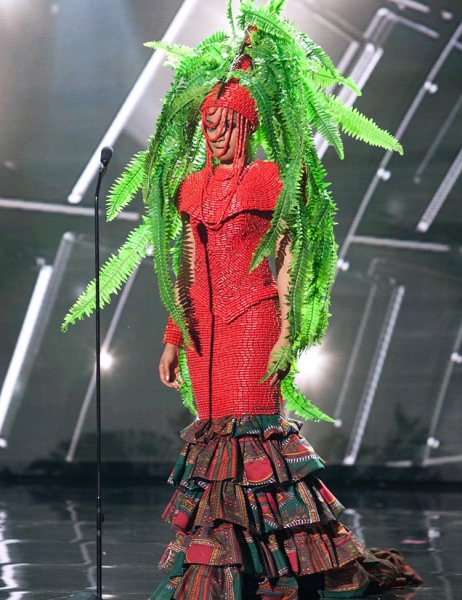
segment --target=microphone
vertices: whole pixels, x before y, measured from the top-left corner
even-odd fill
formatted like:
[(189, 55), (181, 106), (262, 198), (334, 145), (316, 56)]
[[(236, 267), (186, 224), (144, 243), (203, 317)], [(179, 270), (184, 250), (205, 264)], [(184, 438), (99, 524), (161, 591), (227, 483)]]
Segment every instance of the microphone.
[(100, 160), (105, 169), (107, 167), (113, 155), (113, 148), (109, 146), (106, 146), (102, 148)]

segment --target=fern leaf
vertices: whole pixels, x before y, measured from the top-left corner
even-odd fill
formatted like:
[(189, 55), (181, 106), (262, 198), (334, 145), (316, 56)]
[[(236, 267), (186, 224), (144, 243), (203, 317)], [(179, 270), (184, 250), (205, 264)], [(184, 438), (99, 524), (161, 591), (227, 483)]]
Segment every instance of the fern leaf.
[(227, 16), (233, 35), (236, 35), (235, 27), (234, 23), (232, 7), (232, 0), (228, 0), (227, 3)]
[(330, 95), (327, 99), (331, 114), (346, 134), (365, 142), (373, 146), (381, 147), (387, 150), (393, 150), (402, 155), (403, 151), (401, 144), (389, 133), (381, 128), (371, 119), (366, 117), (355, 108), (344, 105), (337, 97)]
[(335, 66), (330, 58), (319, 45), (315, 43), (306, 34), (298, 32), (298, 40), (305, 53), (306, 59), (313, 61), (317, 64), (321, 65), (330, 72), (337, 79), (341, 79), (342, 76)]
[(309, 400), (304, 397), (296, 386), (294, 380), (294, 372), (290, 372), (281, 382), (281, 391), (283, 398), (286, 402), (286, 408), (289, 410), (294, 412), (305, 420), (322, 421), (334, 422), (336, 421), (322, 411)]
[[(196, 48), (194, 52), (194, 57), (200, 57), (206, 61), (211, 61), (210, 68), (215, 61), (219, 63), (223, 63), (223, 54), (224, 48), (230, 41), (229, 35), (223, 31), (217, 31), (200, 43)], [(187, 72), (191, 71), (188, 67)]]
[(292, 362), (294, 357), (292, 351), (291, 345), (288, 343), (277, 350), (272, 358), (272, 362), (268, 366), (268, 368), (264, 376), (260, 381), (261, 383), (269, 379), (279, 371), (283, 371), (290, 366)]
[(144, 171), (143, 169), (146, 153), (145, 151), (141, 151), (134, 156), (128, 164), (122, 175), (115, 180), (109, 192), (107, 200), (107, 221), (113, 220), (119, 213), (122, 209), (128, 205), (142, 185)]
[[(112, 255), (100, 271), (100, 307), (104, 306), (110, 302), (110, 297), (119, 290), (147, 253), (147, 247), (152, 243), (149, 224), (145, 218), (143, 223), (129, 234), (127, 241), (119, 250), (117, 255)], [(76, 320), (90, 315), (96, 307), (96, 295), (95, 281), (93, 280), (88, 285), (86, 289), (71, 308), (62, 325), (62, 331), (66, 331), (69, 324), (73, 324)]]
[(224, 31), (218, 30), (198, 44), (194, 51), (194, 53), (196, 56), (211, 46), (216, 46), (221, 44), (229, 39), (229, 35)]
[(282, 20), (267, 9), (269, 8), (265, 6), (261, 6), (257, 8), (249, 8), (243, 7), (241, 10), (241, 15), (239, 19), (239, 24), (242, 30), (245, 28), (246, 24), (250, 23), (268, 34), (268, 35), (278, 37), (290, 42), (294, 40), (294, 32), (292, 27), (287, 22)]
[(311, 65), (307, 71), (307, 75), (312, 79), (315, 84), (324, 89), (331, 87), (337, 84), (347, 87), (356, 93), (356, 95), (361, 96), (362, 92), (351, 77), (346, 78), (340, 75), (336, 76), (329, 70), (318, 64)]
[(268, 11), (272, 12), (275, 14), (279, 15), (282, 11), (287, 0), (270, 0), (270, 1), (268, 5)]
[(323, 93), (313, 89), (306, 85), (305, 88), (306, 93), (313, 110), (313, 126), (336, 151), (339, 157), (343, 160), (344, 154), (343, 143), (335, 121), (332, 119), (323, 105), (327, 99)]
[(301, 176), (302, 171), (301, 166), (302, 161), (300, 156), (294, 158), (292, 162), (288, 164), (286, 171), (282, 177), (283, 187), (274, 210), (270, 229), (260, 242), (253, 256), (249, 270), (250, 271), (256, 268), (264, 258), (275, 252), (277, 242), (287, 228), (288, 217), (294, 204), (298, 200), (297, 195), (298, 181)]
[(268, 143), (269, 159), (274, 160), (279, 163), (283, 160), (283, 149), (280, 137), (277, 131), (277, 121), (274, 116), (274, 112), (271, 100), (265, 87), (260, 84), (260, 79), (257, 73), (252, 77), (246, 72), (242, 72), (236, 71), (234, 75), (241, 80), (242, 84), (249, 88), (250, 93), (257, 103), (259, 115), (267, 135)]
[(194, 50), (186, 46), (177, 44), (170, 44), (166, 42), (162, 41), (153, 41), (144, 43), (144, 46), (148, 47), (155, 50), (160, 50), (164, 51), (167, 55), (168, 59), (165, 64), (171, 66), (175, 69), (178, 67), (182, 60), (189, 57), (193, 54)]

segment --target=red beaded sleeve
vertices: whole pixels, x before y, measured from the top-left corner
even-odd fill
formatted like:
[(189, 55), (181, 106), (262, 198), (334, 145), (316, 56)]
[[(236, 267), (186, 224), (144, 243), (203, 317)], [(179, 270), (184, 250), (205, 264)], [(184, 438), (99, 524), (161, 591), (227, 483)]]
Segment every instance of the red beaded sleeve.
[(180, 330), (173, 320), (169, 317), (165, 331), (163, 341), (164, 344), (169, 343), (173, 344), (179, 347), (183, 346), (183, 336)]

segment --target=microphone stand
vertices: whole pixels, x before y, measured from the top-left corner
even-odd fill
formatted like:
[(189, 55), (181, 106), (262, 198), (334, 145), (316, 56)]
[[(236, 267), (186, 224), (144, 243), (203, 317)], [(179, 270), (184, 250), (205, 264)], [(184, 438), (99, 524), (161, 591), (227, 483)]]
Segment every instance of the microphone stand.
[(95, 303), (96, 307), (95, 314), (95, 338), (96, 360), (95, 364), (96, 374), (96, 432), (97, 450), (96, 473), (97, 482), (96, 523), (96, 562), (97, 580), (96, 595), (92, 592), (85, 591), (71, 595), (72, 600), (102, 600), (102, 526), (104, 522), (104, 515), (102, 511), (101, 476), (101, 374), (100, 353), (101, 349), (100, 332), (100, 267), (99, 244), (99, 196), (101, 183), (113, 154), (113, 149), (107, 145), (101, 152), (101, 159), (94, 201), (94, 234), (95, 252), (94, 256), (95, 276)]

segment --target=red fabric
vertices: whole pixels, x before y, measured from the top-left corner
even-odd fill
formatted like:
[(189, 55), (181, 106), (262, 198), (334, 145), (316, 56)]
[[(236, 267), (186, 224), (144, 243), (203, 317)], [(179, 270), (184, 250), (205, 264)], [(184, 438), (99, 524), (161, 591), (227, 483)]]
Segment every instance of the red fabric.
[[(271, 351), (280, 333), (280, 314), (277, 297), (277, 287), (267, 259), (249, 274), (249, 268), (255, 249), (270, 226), (271, 213), (282, 188), (276, 164), (258, 161), (247, 166), (238, 174), (223, 168), (216, 168), (206, 188), (207, 194), (203, 202), (205, 170), (189, 176), (181, 186), (178, 200), (180, 213), (189, 215), (195, 243), (194, 281), (189, 292), (191, 305), (188, 311), (188, 326), (194, 347), (185, 349), (199, 418), (203, 419), (254, 414), (277, 414), (280, 409), (280, 394), (278, 388), (271, 388), (268, 381), (259, 383), (266, 371)], [(177, 326), (170, 320), (164, 340), (181, 346), (183, 340)], [(239, 177), (235, 193), (229, 202), (223, 198), (223, 190), (236, 184), (232, 181), (235, 176)], [(252, 476), (259, 477), (258, 469), (254, 464)]]
[(279, 309), (276, 298), (270, 298), (252, 306), (228, 324), (218, 315), (212, 314), (207, 307), (194, 300), (191, 312), (190, 331), (195, 345), (194, 349), (186, 348), (187, 360), (193, 386), (196, 405), (200, 419), (221, 418), (229, 415), (242, 416), (253, 414), (277, 414), (280, 409), (280, 393), (277, 387), (270, 387), (269, 382), (259, 383), (266, 371), (270, 353), (279, 335), (280, 329), (280, 320)]
[[(275, 207), (281, 188), (277, 164), (257, 161), (244, 169), (236, 192), (223, 215), (223, 202), (218, 193), (229, 182), (227, 169), (215, 169), (214, 176), (208, 186), (208, 195), (201, 210), (201, 197), (206, 172), (201, 171), (192, 175), (182, 184), (179, 195), (179, 212), (189, 214), (194, 236), (196, 257), (194, 272), (194, 280), (190, 292), (191, 297), (228, 323), (244, 312), (251, 306), (264, 299), (277, 296), (277, 288), (266, 258), (252, 273), (248, 273), (252, 256), (258, 244), (270, 226), (271, 212)], [(215, 228), (217, 222), (221, 225)]]
[(178, 326), (174, 322), (170, 316), (168, 320), (163, 339), (163, 344), (170, 343), (180, 347), (183, 345), (183, 336)]

